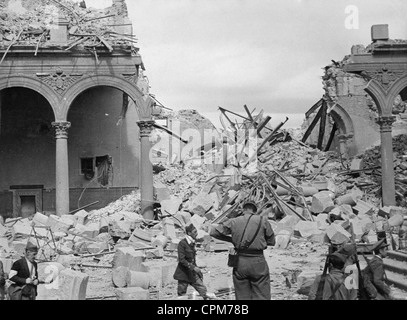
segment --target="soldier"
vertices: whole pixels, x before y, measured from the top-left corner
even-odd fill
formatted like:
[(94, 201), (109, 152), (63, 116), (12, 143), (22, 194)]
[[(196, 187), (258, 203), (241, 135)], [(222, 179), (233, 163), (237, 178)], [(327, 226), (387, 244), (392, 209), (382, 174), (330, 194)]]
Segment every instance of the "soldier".
[[(347, 256), (337, 252), (335, 252), (329, 255), (329, 274), (327, 274), (323, 288), (322, 295), (322, 300), (357, 300), (357, 290), (353, 288), (346, 288), (344, 269), (345, 263), (347, 260)], [(318, 275), (314, 281), (309, 293), (308, 300), (316, 300), (317, 295), (320, 282), (322, 278), (322, 275)]]
[(233, 281), (237, 300), (271, 300), (269, 267), (263, 253), (267, 246), (275, 246), (275, 240), (274, 233), (267, 219), (257, 214), (257, 207), (255, 203), (248, 201), (243, 206), (243, 215), (228, 220), (218, 225), (212, 225), (210, 235), (215, 238), (233, 243), (238, 256), (237, 266), (233, 268)]

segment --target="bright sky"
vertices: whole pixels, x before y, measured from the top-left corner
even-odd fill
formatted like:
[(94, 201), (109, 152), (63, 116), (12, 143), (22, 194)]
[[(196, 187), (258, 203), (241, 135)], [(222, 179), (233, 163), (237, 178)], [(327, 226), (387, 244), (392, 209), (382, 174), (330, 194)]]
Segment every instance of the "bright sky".
[[(407, 0), (201, 0), (127, 0), (128, 9), (143, 60), (153, 93), (161, 103), (174, 110), (189, 108), (195, 109), (213, 121), (219, 114), (219, 106), (241, 113), (245, 104), (251, 109), (262, 110), (271, 115), (281, 114), (272, 118), (278, 123), (287, 115), (295, 121), (290, 126), (299, 125), (305, 112), (322, 97), (322, 68), (331, 63), (331, 59), (340, 60), (349, 53), (353, 44), (369, 45), (371, 41), (371, 25), (376, 24), (388, 24), (391, 39), (407, 39)], [(113, 0), (86, 0), (88, 7), (103, 8), (111, 5)]]

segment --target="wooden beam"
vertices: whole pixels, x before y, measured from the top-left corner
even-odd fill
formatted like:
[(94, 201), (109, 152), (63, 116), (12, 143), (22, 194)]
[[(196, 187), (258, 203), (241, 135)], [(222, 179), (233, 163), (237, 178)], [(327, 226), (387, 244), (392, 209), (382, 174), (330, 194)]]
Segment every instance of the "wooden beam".
[(322, 112), (322, 107), (321, 107), (318, 112), (311, 124), (308, 128), (303, 137), (301, 141), (303, 142), (307, 142), (306, 141), (310, 135), (312, 131), (318, 122), (321, 116)]
[(326, 101), (324, 101), (321, 108), (322, 110), (320, 122), (320, 126), (318, 138), (317, 148), (320, 150), (322, 150), (322, 146), (325, 134), (326, 125), (327, 117), (327, 105)]
[(323, 99), (321, 98), (318, 102), (307, 111), (305, 115), (307, 119), (315, 110), (316, 110), (322, 105)]
[(335, 121), (334, 124), (328, 141), (324, 151), (326, 152), (329, 151), (329, 150), (331, 146), (337, 130), (337, 125)]

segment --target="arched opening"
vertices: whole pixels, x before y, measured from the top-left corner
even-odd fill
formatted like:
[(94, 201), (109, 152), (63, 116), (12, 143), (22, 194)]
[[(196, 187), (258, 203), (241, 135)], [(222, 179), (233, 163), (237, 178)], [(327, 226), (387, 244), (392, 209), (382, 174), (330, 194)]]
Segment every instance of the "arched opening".
[(55, 207), (55, 198), (50, 197), (42, 190), (49, 189), (55, 189), (55, 137), (52, 123), (55, 119), (53, 109), (45, 97), (33, 90), (21, 87), (5, 88), (0, 93), (0, 187), (0, 213), (7, 217), (26, 217), (41, 211), (48, 210), (52, 211)]
[(70, 192), (70, 206), (72, 210), (94, 202), (99, 201), (92, 209), (104, 206), (139, 187), (139, 158), (140, 150), (139, 131), (137, 123), (139, 117), (134, 102), (121, 90), (106, 86), (96, 86), (88, 89), (79, 94), (70, 105), (67, 119), (71, 124), (68, 141), (69, 170)]

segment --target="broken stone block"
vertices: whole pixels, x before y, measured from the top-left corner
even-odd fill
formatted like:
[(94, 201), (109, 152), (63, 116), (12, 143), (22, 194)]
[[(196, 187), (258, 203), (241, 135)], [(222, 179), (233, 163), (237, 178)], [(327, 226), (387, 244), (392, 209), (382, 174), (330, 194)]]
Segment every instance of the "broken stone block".
[(167, 245), (167, 246), (166, 250), (175, 251), (177, 250), (179, 242), (182, 240), (180, 239), (174, 239), (172, 240)]
[(86, 226), (81, 224), (77, 224), (73, 230), (72, 228), (72, 232), (80, 236), (86, 237), (92, 239), (96, 238), (98, 236), (99, 232), (99, 228), (93, 225), (94, 226)]
[(182, 204), (182, 200), (183, 199), (172, 196), (170, 199), (160, 201), (161, 207), (161, 211), (164, 216), (168, 215), (169, 214), (173, 216), (179, 211), (180, 205)]
[(90, 254), (93, 254), (101, 252), (109, 249), (108, 243), (104, 242), (97, 242), (87, 245), (87, 249)]
[(9, 244), (9, 240), (5, 237), (0, 237), (0, 254), (3, 250), (5, 252), (9, 252), (10, 250)]
[(37, 226), (38, 224), (43, 226), (47, 225), (48, 216), (45, 215), (41, 213), (37, 212), (34, 216), (33, 221)]
[(301, 193), (306, 197), (308, 197), (313, 196), (319, 192), (320, 191), (316, 188), (312, 186), (303, 186), (298, 188)]
[(361, 214), (372, 215), (374, 212), (375, 207), (364, 201), (360, 200), (358, 200), (356, 204), (353, 208), (353, 209), (357, 215)]
[(150, 284), (150, 277), (149, 273), (136, 271), (128, 271), (126, 275), (125, 283), (128, 288), (135, 287), (137, 287), (142, 288), (147, 290), (149, 288)]
[(328, 214), (322, 213), (320, 214), (313, 219), (317, 222), (319, 230), (325, 230), (329, 227), (330, 223), (327, 221), (329, 221), (329, 217)]
[(183, 211), (180, 211), (175, 215), (176, 219), (175, 218), (173, 219), (174, 223), (180, 227), (183, 227), (190, 224), (191, 222), (191, 215), (189, 212), (185, 211), (181, 210)]
[(344, 205), (345, 204), (353, 206), (356, 205), (356, 201), (358, 200), (355, 200), (353, 194), (349, 193), (350, 194), (347, 194), (340, 196), (335, 199), (336, 204), (340, 205)]
[(127, 273), (130, 271), (128, 267), (120, 266), (118, 267), (113, 269), (112, 272), (112, 281), (115, 286), (119, 288), (121, 288), (126, 287), (127, 283)]
[(347, 204), (343, 204), (339, 206), (339, 207), (342, 213), (341, 217), (348, 219), (352, 219), (356, 217), (351, 206)]
[(329, 243), (329, 239), (327, 236), (325, 231), (321, 230), (319, 230), (319, 233), (315, 233), (310, 236), (307, 239), (311, 242), (324, 244), (322, 243)]
[(322, 191), (315, 194), (312, 199), (311, 210), (312, 212), (317, 214), (320, 213), (326, 212), (326, 213), (333, 209), (334, 205), (333, 198), (333, 193), (329, 191)]
[(321, 233), (319, 231), (318, 224), (317, 222), (307, 221), (299, 221), (296, 225), (294, 229), (294, 234), (304, 238), (307, 238), (313, 234), (317, 234)]
[(404, 219), (403, 215), (398, 213), (391, 216), (389, 220), (388, 218), (388, 225), (391, 227), (399, 227), (403, 225)]
[(156, 194), (157, 198), (157, 199), (160, 203), (161, 201), (171, 199), (171, 192), (167, 187), (166, 185), (159, 181), (154, 181), (154, 193)]
[(118, 300), (149, 300), (150, 298), (149, 290), (146, 290), (138, 287), (135, 287), (131, 288), (120, 288), (115, 290), (116, 295)]
[(168, 242), (168, 238), (166, 236), (162, 235), (157, 235), (156, 237), (152, 238), (151, 245), (154, 247), (158, 247), (165, 248)]
[[(29, 237), (32, 231), (32, 227), (29, 222), (28, 220), (22, 221), (24, 220), (20, 220), (13, 226), (15, 236), (18, 237), (25, 238)], [(44, 229), (36, 229), (37, 234), (38, 233), (40, 233), (41, 236), (45, 236), (46, 234), (46, 230)], [(45, 235), (44, 233), (45, 231)]]
[(88, 212), (84, 210), (77, 211), (74, 215), (77, 221), (77, 224), (80, 224), (85, 225), (88, 219), (89, 212), (88, 214)]
[(48, 217), (47, 224), (51, 229), (54, 232), (60, 231), (63, 232), (68, 233), (68, 230), (72, 228), (74, 225), (73, 221), (69, 219), (64, 219), (58, 216), (54, 215), (51, 215)]
[(390, 206), (386, 206), (381, 208), (380, 208), (378, 212), (378, 215), (385, 218), (388, 217), (386, 218), (390, 217), (391, 209), (391, 207)]
[(342, 244), (347, 242), (350, 240), (351, 236), (341, 225), (337, 224), (331, 224), (326, 230), (326, 234), (332, 243), (337, 244)]
[(275, 243), (276, 241), (274, 248), (277, 249), (286, 249), (288, 246), (290, 242), (291, 234), (291, 232), (286, 230), (281, 230), (275, 237)]
[(351, 163), (350, 170), (351, 171), (356, 171), (361, 170), (363, 169), (363, 165), (364, 165), (363, 159), (353, 159)]
[(13, 259), (1, 258), (0, 257), (0, 261), (1, 261), (3, 265), (3, 269), (4, 273), (9, 274), (11, 270), (11, 268), (14, 262)]
[(169, 239), (174, 239), (176, 238), (176, 234), (175, 225), (173, 220), (168, 218), (166, 218), (162, 221), (163, 225), (164, 235)]
[(200, 193), (193, 199), (189, 206), (189, 211), (193, 213), (195, 215), (204, 216), (205, 213), (210, 210), (214, 203), (213, 199), (206, 194), (204, 193)]
[(69, 269), (63, 269), (59, 274), (58, 281), (59, 279), (59, 300), (86, 300), (86, 293), (89, 277), (87, 274)]
[(8, 232), (8, 228), (4, 226), (1, 224), (0, 225), (0, 237), (5, 237)]
[(338, 207), (336, 207), (330, 211), (329, 214), (330, 221), (341, 220), (342, 220), (342, 212), (340, 208)]
[(191, 222), (195, 227), (199, 231), (206, 220), (207, 219), (196, 214), (191, 217)]
[(278, 222), (275, 228), (273, 228), (273, 230), (276, 234), (280, 232), (282, 230), (286, 230), (292, 232), (293, 232), (295, 226), (300, 220), (300, 218), (295, 215), (286, 215), (283, 219)]
[(328, 187), (328, 182), (325, 178), (324, 180), (315, 180), (314, 183), (313, 181), (311, 186), (319, 191), (329, 190)]
[(109, 234), (113, 237), (117, 237), (123, 239), (129, 238), (132, 234), (131, 230), (130, 225), (127, 221), (116, 221), (114, 220), (109, 222)]
[(137, 228), (136, 228), (131, 235), (129, 241), (143, 241), (149, 244), (151, 243), (153, 237), (154, 237), (153, 233), (149, 230), (144, 230)]
[(165, 263), (158, 263), (154, 261), (147, 261), (142, 263), (142, 270), (139, 270), (143, 272), (149, 273), (150, 277), (150, 286), (153, 286), (157, 288), (160, 288), (176, 281), (173, 279), (173, 275), (177, 266), (177, 263), (171, 263), (173, 262)]
[(163, 258), (164, 256), (164, 251), (163, 247), (157, 247), (154, 249), (150, 250), (146, 250), (145, 255), (147, 259)]
[(145, 257), (142, 251), (136, 251), (134, 247), (121, 247), (117, 248), (113, 258), (113, 268), (116, 268), (120, 266), (124, 266), (129, 268), (129, 270), (136, 271), (142, 271), (141, 264), (145, 261)]

